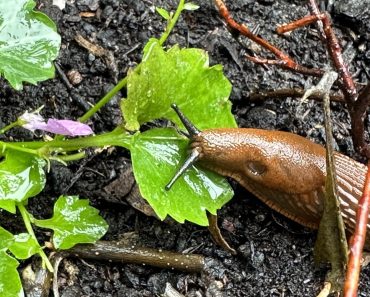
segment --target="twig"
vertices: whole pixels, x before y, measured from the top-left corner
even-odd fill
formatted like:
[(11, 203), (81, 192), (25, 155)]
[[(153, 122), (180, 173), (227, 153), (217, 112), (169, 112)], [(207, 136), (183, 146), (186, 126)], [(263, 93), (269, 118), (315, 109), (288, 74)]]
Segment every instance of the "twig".
[(63, 256), (59, 255), (60, 254), (55, 254), (54, 259), (54, 267), (53, 284), (53, 291), (54, 297), (58, 297), (60, 296), (59, 292), (58, 283), (58, 276), (59, 266), (62, 260), (63, 260)]
[[(322, 76), (324, 72), (322, 70), (313, 68), (308, 68), (298, 64), (288, 55), (279, 49), (274, 46), (264, 39), (258, 36), (253, 34), (245, 25), (237, 23), (232, 17), (229, 12), (226, 6), (222, 0), (215, 0), (215, 3), (218, 9), (221, 16), (225, 21), (229, 28), (240, 33), (263, 47), (272, 53), (281, 61), (272, 63), (277, 64), (286, 69), (292, 70), (292, 71), (304, 74), (316, 76)], [(258, 59), (255, 61), (263, 61), (262, 59)], [(248, 56), (248, 60), (252, 57)]]
[(66, 251), (68, 254), (83, 258), (98, 260), (106, 260), (116, 262), (130, 263), (144, 265), (149, 265), (162, 268), (174, 269), (191, 272), (202, 272), (205, 268), (205, 256), (194, 254), (185, 254), (148, 248), (133, 246), (121, 242), (111, 241), (99, 241), (94, 244), (83, 244), (77, 245)]
[(281, 34), (286, 33), (301, 27), (306, 26), (313, 23), (317, 21), (317, 17), (314, 15), (308, 15), (298, 20), (291, 22), (290, 23), (278, 26), (276, 30), (278, 34)]
[(56, 61), (54, 64), (57, 71), (63, 82), (64, 82), (68, 89), (69, 90), (73, 89), (73, 85), (71, 84), (63, 70), (62, 70), (60, 66)]
[[(289, 89), (282, 89), (267, 91), (260, 91), (255, 93), (251, 93), (248, 98), (252, 101), (258, 101), (265, 100), (269, 98), (276, 98), (297, 97), (301, 97), (304, 95), (305, 91), (304, 89), (296, 88), (293, 88)], [(344, 103), (345, 101), (343, 95), (339, 94), (331, 94), (330, 97), (330, 101), (332, 101)], [(309, 99), (312, 99), (318, 101), (322, 101), (322, 97), (318, 95), (314, 94), (312, 94)]]
[(368, 162), (368, 169), (366, 177), (365, 184), (362, 196), (358, 203), (356, 218), (356, 222), (355, 231), (351, 238), (350, 243), (350, 250), (349, 259), (347, 267), (346, 279), (344, 287), (344, 297), (353, 297), (357, 296), (357, 292), (361, 265), (362, 252), (366, 237), (368, 217), (369, 216), (370, 198), (370, 162)]
[(354, 145), (357, 151), (364, 155), (369, 159), (370, 157), (370, 149), (369, 145), (365, 142), (365, 126), (364, 121), (367, 113), (367, 109), (370, 103), (370, 82), (360, 93), (357, 101), (352, 105), (349, 104), (349, 108), (351, 119), (352, 133), (352, 137)]
[(327, 48), (330, 56), (337, 71), (343, 82), (343, 86), (342, 90), (344, 94), (348, 101), (354, 103), (357, 98), (357, 91), (351, 75), (346, 64), (343, 59), (341, 47), (332, 28), (330, 16), (327, 14), (315, 15), (319, 19), (323, 22), (323, 29), (326, 37), (327, 43)]

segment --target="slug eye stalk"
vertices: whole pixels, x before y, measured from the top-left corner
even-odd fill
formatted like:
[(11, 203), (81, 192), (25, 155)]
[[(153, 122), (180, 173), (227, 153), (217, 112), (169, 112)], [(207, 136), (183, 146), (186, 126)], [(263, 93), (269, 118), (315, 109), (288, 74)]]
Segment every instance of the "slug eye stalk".
[[(188, 157), (180, 168), (174, 175), (167, 185), (166, 184), (165, 189), (166, 191), (170, 190), (173, 185), (186, 171), (189, 168), (199, 159), (200, 153), (198, 149), (194, 148)], [(189, 133), (190, 139), (194, 136), (198, 135), (201, 131), (196, 128), (190, 121), (180, 110), (176, 104), (172, 104), (171, 106), (177, 114), (183, 124)]]
[(172, 104), (171, 106), (176, 113), (187, 130), (190, 136), (191, 137), (192, 137), (199, 134), (201, 131), (196, 128), (190, 121), (180, 110), (176, 104)]

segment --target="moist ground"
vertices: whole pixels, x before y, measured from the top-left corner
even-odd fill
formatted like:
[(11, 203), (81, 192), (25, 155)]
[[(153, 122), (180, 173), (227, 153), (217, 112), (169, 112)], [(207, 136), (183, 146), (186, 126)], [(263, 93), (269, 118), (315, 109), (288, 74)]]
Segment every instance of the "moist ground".
[[(91, 200), (111, 226), (104, 240), (118, 240), (131, 231), (136, 233), (140, 245), (180, 252), (190, 250), (220, 261), (219, 275), (216, 279), (205, 274), (194, 274), (128, 264), (116, 264), (67, 258), (63, 261), (59, 272), (60, 296), (158, 296), (163, 293), (166, 282), (170, 282), (177, 290), (187, 296), (315, 296), (322, 287), (326, 270), (315, 266), (313, 256), (315, 233), (292, 222), (268, 208), (234, 182), (235, 196), (219, 213), (219, 225), (226, 240), (239, 251), (237, 256), (232, 256), (214, 244), (207, 229), (187, 223), (182, 225), (172, 221), (162, 222), (141, 213), (130, 206), (124, 196), (135, 188), (129, 179), (115, 194), (107, 193), (104, 188), (131, 170), (129, 152), (119, 148), (111, 148), (98, 153), (93, 151), (90, 158), (66, 167), (54, 163), (48, 178), (47, 187), (39, 197), (30, 200), (30, 208), (36, 217), (48, 217), (52, 212), (52, 204), (60, 194), (75, 194)], [(63, 11), (46, 1), (38, 1), (38, 7), (54, 19), (62, 38), (62, 48), (57, 62), (64, 73), (75, 69), (84, 77), (80, 84), (70, 87), (58, 75), (53, 79), (34, 86), (26, 85), (21, 93), (14, 91), (2, 80), (0, 91), (0, 125), (8, 124), (26, 110), (33, 110), (44, 104), (43, 116), (59, 118), (76, 118), (82, 115), (90, 105), (96, 102), (131, 68), (140, 62), (142, 49), (149, 37), (159, 37), (165, 26), (163, 19), (155, 12), (154, 5), (175, 10), (176, 1), (94, 0), (68, 1)], [(273, 66), (261, 67), (244, 59), (246, 49), (233, 38), (224, 26), (210, 1), (193, 1), (200, 5), (200, 9), (183, 15), (167, 43), (201, 48), (208, 51), (211, 64), (222, 64), (226, 75), (233, 84), (231, 99), (239, 126), (289, 131), (306, 137), (323, 144), (325, 137), (321, 104), (313, 101), (302, 104), (295, 98), (273, 99), (256, 102), (250, 101), (250, 94), (257, 91), (296, 87), (307, 88), (318, 80), (313, 78), (292, 73)], [(238, 1), (226, 1), (236, 19), (259, 31), (257, 33), (287, 52), (302, 65), (324, 68), (329, 62), (314, 26), (301, 29), (282, 37), (275, 33), (276, 26), (306, 15), (309, 9), (300, 1)], [(350, 69), (358, 83), (366, 83), (368, 79), (370, 36), (368, 32), (369, 1), (337, 1), (331, 9), (336, 31), (352, 65)], [(334, 134), (337, 149), (350, 156), (355, 156), (350, 136), (350, 121), (344, 104), (332, 103)], [(90, 123), (96, 133), (112, 130), (120, 122), (119, 99), (125, 96), (124, 90), (106, 106)], [(115, 67), (109, 66), (103, 58), (96, 57), (77, 44), (74, 39), (77, 33), (112, 52), (115, 58)], [(1, 218), (1, 225), (15, 232), (24, 230), (18, 219), (3, 212)], [(16, 129), (0, 139), (31, 140), (35, 135), (22, 129)], [(361, 275), (360, 296), (370, 296), (369, 269), (365, 269)], [(266, 53), (242, 37), (241, 42), (265, 58)], [(93, 16), (83, 17), (80, 12), (94, 12)], [(48, 235), (39, 230), (40, 238), (47, 239)]]

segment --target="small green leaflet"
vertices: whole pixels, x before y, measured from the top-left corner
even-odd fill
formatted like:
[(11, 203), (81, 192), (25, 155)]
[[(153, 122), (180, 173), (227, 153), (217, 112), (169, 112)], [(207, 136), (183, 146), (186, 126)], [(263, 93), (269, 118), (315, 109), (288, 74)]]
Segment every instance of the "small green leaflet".
[(40, 227), (54, 229), (53, 242), (56, 249), (68, 249), (79, 243), (94, 243), (104, 235), (108, 229), (108, 225), (102, 217), (98, 214), (98, 210), (93, 207), (89, 206), (89, 201), (85, 199), (80, 199), (76, 196), (60, 196), (54, 206), (54, 213), (52, 218), (44, 220), (35, 220), (35, 225)]
[(163, 8), (157, 7), (156, 6), (156, 10), (158, 14), (162, 16), (165, 20), (169, 20), (170, 19), (170, 15), (168, 11)]
[(196, 4), (191, 2), (186, 3), (184, 4), (184, 8), (182, 9), (190, 11), (197, 10), (199, 7), (200, 6)]
[(166, 118), (171, 120), (181, 127), (183, 127), (176, 115), (170, 107), (171, 103), (176, 103), (181, 109), (199, 129), (221, 127), (236, 127), (236, 123), (231, 111), (231, 104), (228, 99), (231, 91), (231, 84), (223, 74), (221, 65), (209, 66), (208, 54), (203, 50), (192, 48), (181, 49), (176, 45), (166, 52), (162, 48), (156, 39), (151, 39), (145, 47), (143, 60), (136, 70), (131, 71), (128, 76), (127, 87), (127, 99), (122, 101), (121, 106), (127, 130), (138, 130), (141, 124), (150, 121), (160, 118)]
[(5, 155), (5, 159), (0, 164), (0, 207), (10, 212), (15, 213), (15, 206), (16, 202), (21, 202), (40, 193), (45, 184), (45, 174), (43, 168), (46, 162), (42, 159), (29, 154), (17, 151), (8, 150)]
[(39, 252), (41, 248), (36, 239), (32, 237), (29, 233), (19, 233), (21, 234), (14, 235), (14, 239), (13, 243), (9, 246), (9, 249), (12, 253), (17, 259), (27, 259), (33, 255)]
[(17, 269), (19, 264), (17, 260), (7, 254), (5, 250), (0, 250), (0, 296), (9, 297), (23, 297), (24, 295), (20, 279)]
[(174, 129), (159, 128), (150, 130), (135, 136), (131, 148), (131, 155), (135, 177), (139, 185), (142, 196), (148, 201), (155, 211), (158, 216), (163, 220), (168, 214), (177, 221), (182, 223), (186, 220), (204, 226), (208, 225), (206, 210), (213, 214), (233, 197), (233, 192), (230, 186), (224, 178), (212, 172), (204, 170), (198, 167), (188, 170), (174, 185), (169, 192), (164, 189), (178, 167), (183, 161), (186, 155), (188, 144), (188, 140), (178, 135)]
[(22, 88), (23, 81), (35, 84), (40, 81), (54, 77), (54, 67), (52, 62), (58, 55), (61, 39), (57, 32), (55, 24), (44, 13), (32, 11), (36, 3), (32, 0), (11, 0), (13, 1), (0, 0), (0, 72), (9, 82), (14, 88), (18, 90)]

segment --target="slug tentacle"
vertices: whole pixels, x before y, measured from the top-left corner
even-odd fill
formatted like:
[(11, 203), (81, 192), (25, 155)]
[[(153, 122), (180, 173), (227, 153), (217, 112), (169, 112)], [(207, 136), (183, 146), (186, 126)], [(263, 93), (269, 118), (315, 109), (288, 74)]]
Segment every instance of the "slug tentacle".
[[(185, 164), (181, 170), (192, 164), (199, 159), (199, 163), (204, 167), (225, 176), (233, 178), (274, 210), (307, 227), (318, 228), (323, 211), (325, 198), (326, 160), (325, 148), (303, 137), (290, 133), (279, 131), (270, 131), (257, 129), (237, 128), (211, 129), (199, 132), (175, 106), (176, 111), (191, 135), (191, 143), (192, 153), (197, 155), (189, 157), (192, 161)], [(336, 166), (338, 193), (341, 211), (348, 230), (352, 232), (354, 228), (358, 201), (362, 194), (367, 169), (364, 165), (336, 152), (334, 157)], [(165, 189), (169, 188), (181, 173), (176, 175)], [(365, 244), (370, 248), (370, 238)], [(370, 223), (367, 228), (370, 230)]]

